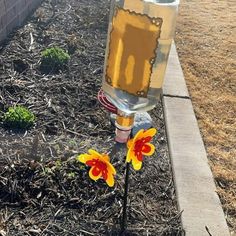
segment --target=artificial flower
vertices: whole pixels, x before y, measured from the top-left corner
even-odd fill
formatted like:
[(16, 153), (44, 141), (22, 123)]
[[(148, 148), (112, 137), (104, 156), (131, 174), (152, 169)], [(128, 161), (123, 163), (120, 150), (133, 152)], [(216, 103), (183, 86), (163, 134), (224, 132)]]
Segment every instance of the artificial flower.
[(138, 131), (138, 132), (133, 139), (130, 139), (127, 143), (128, 151), (126, 159), (126, 162), (132, 162), (133, 168), (136, 170), (140, 170), (142, 166), (143, 156), (150, 156), (154, 153), (155, 149), (154, 145), (150, 143), (150, 142), (152, 138), (156, 133), (157, 132), (155, 128), (151, 128), (147, 130), (142, 129)]
[(97, 152), (94, 150), (90, 149), (88, 152), (88, 154), (82, 154), (78, 156), (77, 160), (91, 167), (89, 171), (89, 175), (91, 179), (95, 181), (99, 179), (100, 178), (104, 179), (108, 185), (109, 186), (111, 187), (114, 186), (114, 176), (116, 173), (116, 171), (112, 164), (110, 163), (110, 159), (108, 155), (106, 154), (101, 154)]

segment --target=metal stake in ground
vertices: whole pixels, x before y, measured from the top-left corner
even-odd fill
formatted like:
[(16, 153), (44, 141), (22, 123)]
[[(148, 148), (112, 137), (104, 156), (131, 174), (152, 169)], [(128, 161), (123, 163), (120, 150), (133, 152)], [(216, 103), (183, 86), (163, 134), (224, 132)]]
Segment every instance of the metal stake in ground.
[(125, 182), (124, 189), (123, 206), (123, 213), (121, 221), (121, 228), (120, 235), (123, 235), (124, 231), (125, 232), (127, 225), (127, 209), (128, 193), (128, 189), (130, 170), (130, 163), (126, 163), (126, 169)]

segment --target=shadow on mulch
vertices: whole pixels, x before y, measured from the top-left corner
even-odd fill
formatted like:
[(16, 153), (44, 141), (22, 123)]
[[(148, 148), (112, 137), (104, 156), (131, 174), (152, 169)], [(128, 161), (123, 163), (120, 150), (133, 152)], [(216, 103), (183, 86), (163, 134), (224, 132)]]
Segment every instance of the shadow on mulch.
[[(42, 5), (22, 28), (16, 31), (12, 38), (0, 50), (0, 116), (10, 106), (16, 104), (23, 105), (29, 108), (37, 116), (37, 122), (35, 127), (22, 133), (7, 131), (0, 126), (0, 234), (19, 236), (26, 235), (117, 235), (122, 207), (124, 165), (123, 156), (117, 153), (112, 161), (117, 169), (116, 183), (114, 188), (108, 188), (101, 180), (94, 182), (88, 178), (87, 169), (74, 160), (77, 154), (86, 152), (90, 147), (100, 152), (110, 152), (114, 142), (114, 128), (110, 123), (108, 114), (100, 106), (96, 97), (101, 85), (105, 47), (106, 43), (109, 2), (105, 0), (98, 1), (92, 0), (61, 0), (53, 1), (45, 0)], [(158, 133), (154, 141), (157, 151), (153, 157), (145, 159), (143, 169), (137, 172), (131, 171), (129, 199), (128, 206), (128, 235), (181, 235), (180, 213), (178, 212), (167, 148), (161, 104), (158, 104), (151, 114)], [(58, 46), (72, 53), (67, 70), (52, 74), (42, 73), (39, 69), (42, 51), (50, 46)]]

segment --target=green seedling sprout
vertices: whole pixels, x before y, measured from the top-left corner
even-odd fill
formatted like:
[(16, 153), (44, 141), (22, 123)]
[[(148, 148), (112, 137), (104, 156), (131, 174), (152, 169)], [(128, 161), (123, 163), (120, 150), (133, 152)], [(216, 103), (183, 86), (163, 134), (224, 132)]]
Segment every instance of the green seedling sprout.
[(46, 48), (42, 53), (41, 64), (41, 69), (47, 72), (55, 72), (57, 71), (65, 68), (70, 58), (69, 54), (61, 48), (57, 47)]
[(22, 106), (12, 106), (14, 107), (9, 107), (7, 112), (3, 115), (3, 123), (5, 127), (15, 129), (26, 129), (31, 127), (35, 123), (36, 119), (35, 115), (31, 112), (26, 107)]

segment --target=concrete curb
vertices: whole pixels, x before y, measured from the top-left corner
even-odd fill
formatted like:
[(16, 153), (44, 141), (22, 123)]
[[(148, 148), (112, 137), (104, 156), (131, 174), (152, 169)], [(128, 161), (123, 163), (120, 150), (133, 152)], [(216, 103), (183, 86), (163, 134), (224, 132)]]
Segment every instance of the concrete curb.
[(229, 235), (229, 231), (218, 195), (217, 195), (213, 177), (209, 166), (205, 149), (190, 99), (174, 43), (171, 49), (163, 91), (163, 101), (167, 135), (169, 150), (173, 171), (179, 210), (183, 211), (181, 218), (182, 224), (187, 236), (225, 236)]

